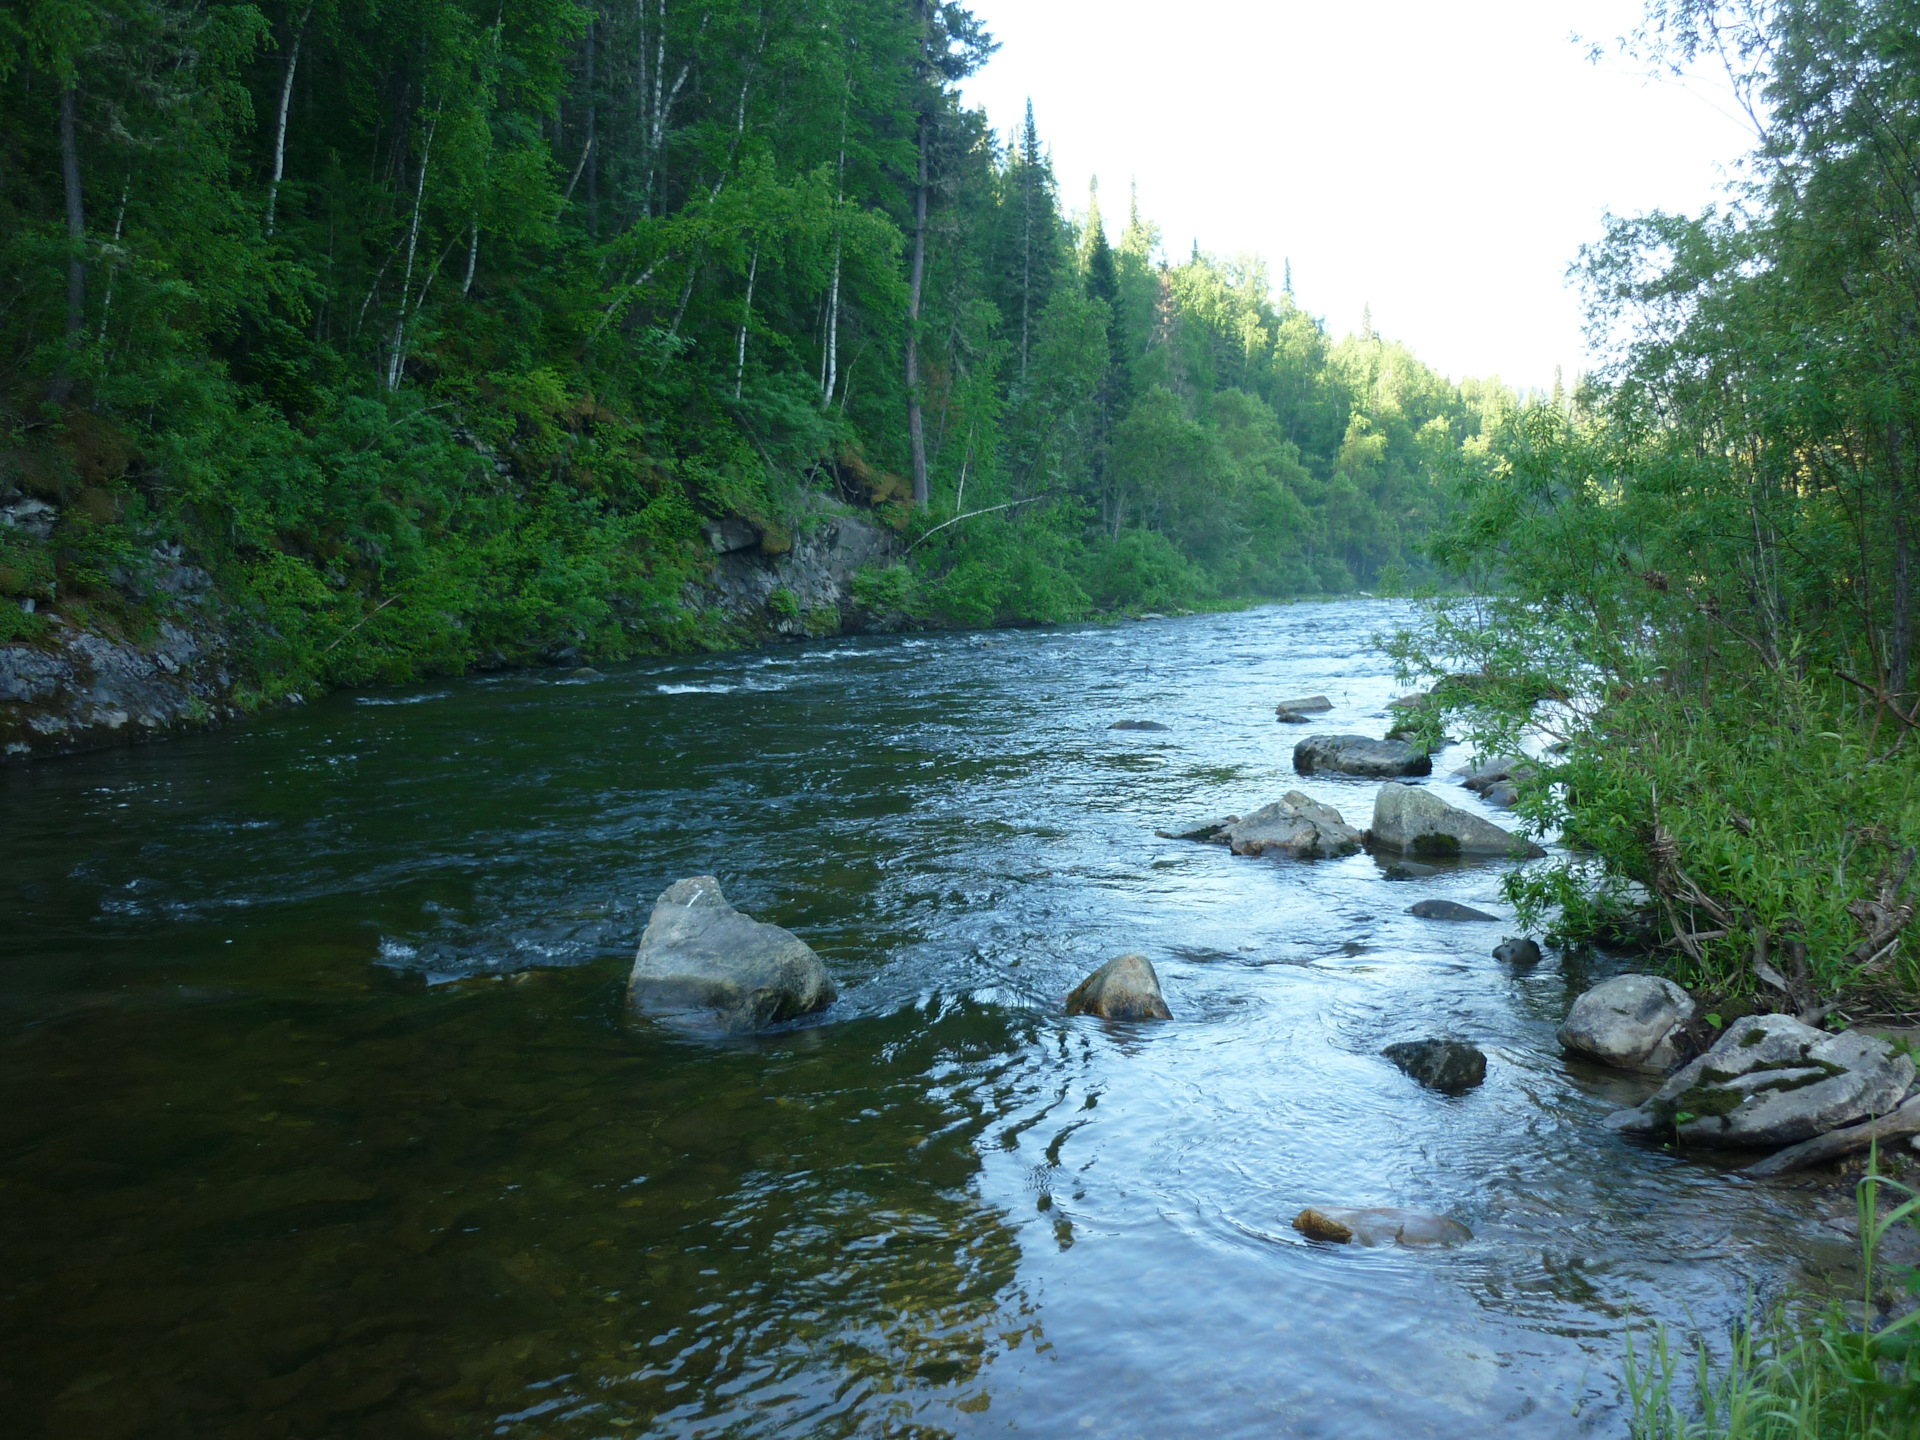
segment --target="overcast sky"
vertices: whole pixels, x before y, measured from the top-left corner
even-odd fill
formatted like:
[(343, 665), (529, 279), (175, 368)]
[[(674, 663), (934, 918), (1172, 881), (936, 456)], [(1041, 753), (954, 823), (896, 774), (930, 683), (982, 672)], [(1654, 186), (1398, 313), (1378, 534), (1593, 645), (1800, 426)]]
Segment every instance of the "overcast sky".
[(1269, 259), (1276, 286), (1290, 257), (1297, 299), (1340, 336), (1356, 328), (1368, 303), (1375, 327), (1453, 377), (1496, 374), (1519, 386), (1548, 386), (1557, 363), (1571, 376), (1586, 366), (1577, 296), (1564, 277), (1581, 244), (1598, 235), (1603, 211), (1696, 210), (1714, 199), (1753, 139), (1711, 77), (1686, 84), (1652, 81), (1617, 56), (1593, 65), (1586, 51), (1629, 31), (1640, 17), (1638, 0), (1470, 0), (1344, 4), (1334, 0), (1161, 0), (970, 0), (1003, 47), (965, 91), (1005, 133), (1031, 97), (1069, 209), (1084, 209), (1089, 175), (1097, 174), (1110, 238), (1124, 225), (1130, 179), (1175, 260), (1197, 242), (1217, 255), (1256, 251)]

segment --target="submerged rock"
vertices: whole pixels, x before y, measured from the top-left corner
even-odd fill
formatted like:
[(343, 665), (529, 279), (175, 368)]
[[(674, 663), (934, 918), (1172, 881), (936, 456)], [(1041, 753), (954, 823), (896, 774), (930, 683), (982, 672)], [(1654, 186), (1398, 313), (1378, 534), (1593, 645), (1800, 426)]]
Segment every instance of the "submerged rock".
[(1538, 944), (1530, 938), (1506, 938), (1492, 953), (1495, 959), (1517, 967), (1529, 967), (1538, 964), (1543, 958)]
[(1409, 907), (1406, 913), (1420, 918), (1464, 922), (1487, 922), (1498, 923), (1499, 917), (1454, 902), (1442, 900), (1426, 900)]
[(1169, 725), (1149, 720), (1125, 719), (1114, 722), (1107, 727), (1110, 730), (1164, 732), (1170, 730)]
[(1456, 776), (1468, 790), (1484, 794), (1498, 784), (1529, 778), (1537, 773), (1536, 767), (1523, 757), (1496, 757), (1455, 772)]
[(1368, 839), (1377, 846), (1399, 852), (1433, 856), (1544, 856), (1544, 849), (1475, 815), (1459, 809), (1422, 787), (1389, 782), (1377, 793)]
[(1605, 1124), (1624, 1133), (1671, 1133), (1681, 1141), (1727, 1147), (1776, 1147), (1795, 1143), (1890, 1111), (1900, 1104), (1915, 1079), (1915, 1063), (1886, 1040), (1853, 1029), (1831, 1036), (1784, 1014), (1748, 1017), (1731, 1024), (1712, 1048), (1677, 1072), (1644, 1106), (1612, 1115)]
[(1694, 1015), (1695, 1005), (1683, 988), (1665, 978), (1636, 974), (1618, 975), (1585, 992), (1575, 1001), (1557, 1036), (1567, 1050), (1612, 1066), (1663, 1074), (1681, 1058), (1677, 1045), (1682, 1027)]
[(1143, 954), (1129, 953), (1110, 960), (1093, 972), (1067, 997), (1066, 1010), (1069, 1015), (1092, 1015), (1115, 1020), (1171, 1019), (1171, 1013), (1164, 999), (1156, 973), (1149, 960)]
[(1439, 1039), (1428, 1039), (1388, 1045), (1381, 1053), (1406, 1074), (1425, 1087), (1449, 1094), (1459, 1094), (1482, 1083), (1487, 1071), (1486, 1057), (1476, 1046), (1463, 1042)]
[(1474, 1238), (1467, 1227), (1445, 1217), (1393, 1207), (1362, 1208), (1310, 1207), (1302, 1210), (1292, 1221), (1292, 1227), (1313, 1239), (1339, 1243), (1355, 1243), (1370, 1247), (1391, 1244), (1406, 1246), (1451, 1246), (1469, 1242)]
[(1303, 724), (1308, 723), (1308, 715), (1282, 708), (1277, 710), (1276, 717), (1280, 723), (1291, 724)]
[(1419, 776), (1431, 773), (1432, 761), (1425, 749), (1400, 740), (1376, 740), (1365, 735), (1311, 735), (1295, 746), (1293, 761), (1296, 771), (1305, 775), (1324, 770), (1366, 777)]
[(1218, 819), (1173, 829), (1156, 830), (1155, 834), (1160, 838), (1208, 843), (1227, 843), (1226, 832), (1241, 818), (1236, 815), (1229, 815)]
[(1276, 709), (1278, 714), (1300, 716), (1311, 713), (1325, 712), (1333, 708), (1331, 701), (1325, 695), (1314, 695), (1278, 702)]
[(1278, 852), (1296, 858), (1330, 857), (1356, 853), (1360, 847), (1361, 833), (1346, 824), (1337, 810), (1315, 801), (1300, 791), (1290, 791), (1280, 800), (1253, 811), (1226, 829), (1222, 837), (1235, 854), (1249, 856)]
[(715, 877), (702, 876), (678, 881), (659, 897), (643, 936), (630, 977), (627, 1002), (634, 1010), (736, 1033), (745, 1033), (820, 1010), (835, 999), (835, 985), (820, 959), (805, 942), (781, 927), (754, 921), (728, 904)]

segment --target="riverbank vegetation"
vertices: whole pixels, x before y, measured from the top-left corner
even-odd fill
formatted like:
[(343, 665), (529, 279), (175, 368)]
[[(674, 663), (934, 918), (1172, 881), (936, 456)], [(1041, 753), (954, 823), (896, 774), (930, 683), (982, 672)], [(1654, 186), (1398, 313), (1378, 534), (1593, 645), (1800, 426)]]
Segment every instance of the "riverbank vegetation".
[(1595, 333), (1613, 339), (1610, 367), (1564, 402), (1501, 415), (1482, 451), (1457, 467), (1454, 509), (1431, 541), (1431, 555), (1487, 598), (1437, 603), (1426, 627), (1395, 642), (1409, 673), (1474, 672), (1439, 696), (1482, 744), (1508, 753), (1536, 723), (1553, 746), (1520, 806), (1535, 826), (1561, 829), (1574, 858), (1512, 879), (1514, 898), (1568, 936), (1626, 938), (1657, 948), (1684, 982), (1737, 1003), (1821, 1017), (1911, 1011), (1920, 1001), (1920, 941), (1913, 926), (1920, 830), (1920, 702), (1913, 645), (1913, 552), (1920, 498), (1920, 56), (1912, 4), (1661, 0), (1637, 40), (1655, 63), (1724, 65), (1759, 137), (1743, 182), (1723, 209), (1613, 221), (1581, 262)]
[(207, 571), (265, 693), (555, 657), (603, 657), (729, 641), (724, 625), (689, 603), (711, 561), (702, 519), (742, 516), (776, 555), (832, 500), (869, 511), (918, 543), (908, 565), (862, 577), (864, 593), (911, 623), (1002, 623), (1406, 583), (1427, 566), (1415, 543), (1441, 516), (1434, 468), (1512, 404), (1499, 385), (1454, 385), (1366, 326), (1339, 342), (1254, 258), (1167, 257), (1155, 227), (1131, 207), (1113, 243), (1095, 196), (1068, 216), (1034, 115), (998, 136), (955, 89), (994, 46), (964, 6), (930, 0), (780, 0), (776, 4), (434, 0), (397, 10), (342, 0), (28, 0), (0, 18), (0, 253), (0, 507), (0, 641), (44, 635), (48, 608), (83, 626), (135, 632), (171, 603), (156, 581), (177, 546)]
[(1910, 1187), (1880, 1175), (1876, 1157), (1857, 1190), (1862, 1285), (1849, 1309), (1833, 1299), (1820, 1306), (1801, 1299), (1782, 1301), (1735, 1330), (1721, 1364), (1703, 1337), (1683, 1356), (1665, 1325), (1638, 1339), (1629, 1331), (1626, 1377), (1635, 1440), (1901, 1440), (1920, 1424), (1920, 1353), (1914, 1345), (1920, 1311), (1889, 1315), (1912, 1288), (1912, 1268), (1883, 1264), (1884, 1249), (1920, 1218), (1920, 1201)]

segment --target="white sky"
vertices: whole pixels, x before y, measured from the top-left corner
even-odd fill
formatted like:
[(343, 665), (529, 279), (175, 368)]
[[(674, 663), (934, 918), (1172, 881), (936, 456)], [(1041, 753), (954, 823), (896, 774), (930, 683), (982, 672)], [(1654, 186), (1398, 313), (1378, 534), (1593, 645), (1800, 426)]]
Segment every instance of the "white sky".
[[(1276, 288), (1290, 256), (1297, 299), (1339, 336), (1357, 328), (1367, 303), (1376, 329), (1454, 377), (1497, 374), (1512, 385), (1547, 387), (1558, 363), (1569, 378), (1586, 367), (1578, 295), (1564, 277), (1581, 244), (1598, 236), (1603, 211), (1696, 210), (1711, 202), (1752, 141), (1721, 86), (1648, 80), (1611, 48), (1640, 19), (1638, 0), (1375, 0), (1368, 4), (1290, 0), (1187, 0), (1175, 5), (1127, 0), (970, 0), (1003, 48), (964, 90), (1002, 133), (1017, 123), (1031, 95), (1042, 140), (1051, 147), (1066, 206), (1084, 210), (1088, 175), (1097, 174), (1110, 238), (1125, 224), (1129, 179), (1175, 260), (1194, 242), (1218, 255), (1255, 251), (1268, 259)], [(1587, 47), (1604, 40), (1611, 58), (1591, 64)]]

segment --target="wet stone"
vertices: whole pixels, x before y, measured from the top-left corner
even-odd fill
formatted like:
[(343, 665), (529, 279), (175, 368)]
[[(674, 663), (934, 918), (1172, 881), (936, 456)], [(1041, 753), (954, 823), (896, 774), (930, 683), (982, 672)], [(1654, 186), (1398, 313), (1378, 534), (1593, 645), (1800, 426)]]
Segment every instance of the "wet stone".
[(1538, 964), (1543, 956), (1537, 943), (1530, 938), (1506, 938), (1492, 953), (1495, 959), (1515, 967), (1530, 967)]
[(1144, 954), (1128, 953), (1110, 960), (1089, 975), (1067, 998), (1066, 1010), (1069, 1015), (1092, 1015), (1114, 1020), (1171, 1019), (1155, 970)]
[(1428, 789), (1397, 783), (1384, 784), (1377, 794), (1368, 839), (1376, 846), (1398, 852), (1431, 856), (1543, 856), (1544, 849), (1477, 816), (1454, 807)]
[(1426, 900), (1409, 907), (1406, 913), (1420, 918), (1456, 922), (1483, 922), (1498, 923), (1499, 917), (1451, 901), (1441, 900)]
[(1612, 1066), (1663, 1074), (1681, 1058), (1677, 1046), (1681, 1030), (1694, 1013), (1694, 1002), (1681, 987), (1666, 978), (1624, 973), (1590, 989), (1576, 999), (1557, 1035), (1566, 1050)]
[(1445, 1217), (1394, 1207), (1354, 1208), (1320, 1206), (1303, 1209), (1292, 1221), (1293, 1228), (1313, 1239), (1336, 1243), (1353, 1243), (1370, 1247), (1393, 1245), (1414, 1247), (1453, 1246), (1472, 1241), (1472, 1232), (1464, 1225)]
[(804, 941), (778, 926), (757, 922), (735, 910), (725, 899), (717, 878), (704, 876), (678, 881), (658, 898), (639, 948), (629, 979), (628, 1004), (635, 1010), (703, 1028), (712, 1027), (735, 1033), (749, 1032), (817, 1011), (834, 1001), (836, 989), (821, 960)]
[(1168, 725), (1150, 720), (1124, 719), (1112, 723), (1106, 728), (1110, 730), (1131, 731), (1165, 732), (1171, 729)]
[(1425, 749), (1400, 740), (1376, 740), (1366, 735), (1310, 735), (1295, 746), (1293, 757), (1294, 768), (1302, 775), (1325, 771), (1364, 777), (1422, 776), (1431, 773), (1432, 761)]
[(1424, 1087), (1455, 1096), (1481, 1084), (1486, 1077), (1487, 1063), (1484, 1053), (1470, 1043), (1441, 1039), (1426, 1039), (1389, 1045), (1380, 1053), (1401, 1070)]

